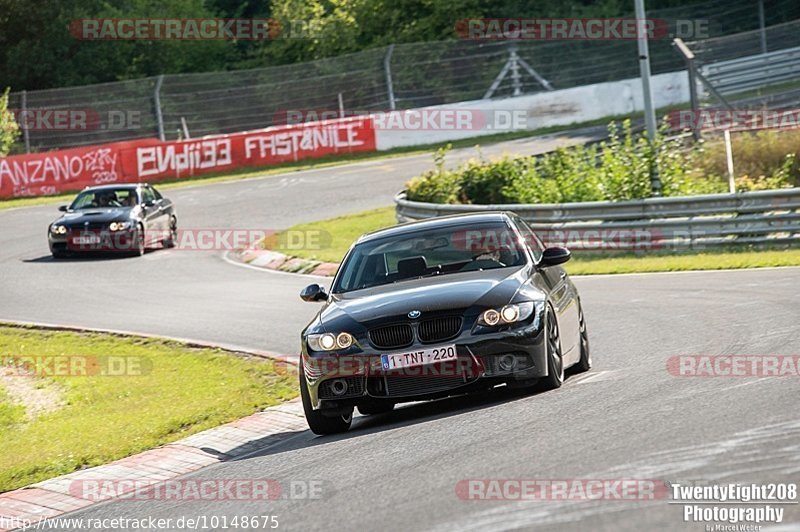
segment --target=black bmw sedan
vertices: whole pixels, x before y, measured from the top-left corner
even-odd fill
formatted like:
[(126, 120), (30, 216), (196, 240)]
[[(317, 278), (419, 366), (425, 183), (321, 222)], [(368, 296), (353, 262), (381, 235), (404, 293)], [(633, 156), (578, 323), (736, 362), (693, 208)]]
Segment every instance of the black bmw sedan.
[(143, 255), (146, 248), (161, 244), (167, 247), (173, 247), (177, 234), (177, 218), (174, 206), (171, 201), (165, 198), (153, 187), (147, 184), (120, 184), (89, 187), (80, 192), (70, 205), (59, 208), (64, 214), (48, 226), (48, 240), (51, 253), (54, 258), (61, 258), (71, 253), (108, 251), (127, 252), (136, 255)]
[(546, 248), (525, 221), (512, 213), (498, 212), (443, 217), (396, 226), (362, 236), (349, 250), (333, 280), (330, 293), (315, 283), (303, 289), (302, 300), (325, 302), (322, 308), (302, 334), (300, 381), (302, 401), (309, 426), (317, 435), (347, 431), (355, 407), (363, 414), (387, 412), (398, 403), (457, 395), (502, 385), (521, 388), (546, 390), (562, 386), (566, 367), (586, 372), (591, 366), (587, 330), (577, 290), (561, 265), (571, 257), (567, 248)]

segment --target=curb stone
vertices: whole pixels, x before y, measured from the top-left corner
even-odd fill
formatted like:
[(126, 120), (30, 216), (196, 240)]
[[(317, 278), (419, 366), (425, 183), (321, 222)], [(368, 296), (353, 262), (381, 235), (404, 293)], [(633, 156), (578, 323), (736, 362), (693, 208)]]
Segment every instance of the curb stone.
[(288, 256), (284, 254), (270, 250), (258, 249), (246, 249), (235, 253), (234, 256), (242, 263), (262, 268), (291, 273), (304, 274), (332, 277), (335, 273), (340, 263), (324, 262)]
[(15, 528), (3, 528), (6, 524), (28, 520), (34, 525), (40, 521), (117, 497), (98, 500), (83, 498), (74, 488), (75, 482), (90, 479), (96, 481), (142, 480), (155, 482), (168, 480), (196, 471), (213, 464), (232, 460), (260, 450), (266, 449), (307, 429), (300, 399), (295, 399), (215, 428), (204, 431), (175, 442), (103, 465), (71, 473), (12, 491), (0, 494), (0, 532), (6, 532)]

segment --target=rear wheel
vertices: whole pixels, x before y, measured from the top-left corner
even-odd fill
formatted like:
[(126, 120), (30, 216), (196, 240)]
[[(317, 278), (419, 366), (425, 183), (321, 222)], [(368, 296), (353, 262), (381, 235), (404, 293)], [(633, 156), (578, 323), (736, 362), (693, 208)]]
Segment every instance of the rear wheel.
[(546, 337), (546, 342), (548, 373), (546, 377), (541, 378), (538, 384), (538, 390), (545, 391), (560, 388), (564, 380), (564, 367), (563, 363), (558, 325), (555, 313), (548, 304), (545, 317)]
[(393, 410), (395, 406), (395, 403), (387, 402), (389, 403), (369, 403), (358, 405), (358, 411), (363, 415), (375, 415), (380, 414), (387, 413)]
[(351, 427), (353, 410), (352, 407), (347, 415), (340, 415), (329, 417), (325, 415), (319, 410), (314, 410), (311, 403), (308, 387), (302, 368), (300, 370), (300, 381), (301, 397), (304, 411), (307, 422), (312, 432), (319, 435), (335, 434), (347, 431)]

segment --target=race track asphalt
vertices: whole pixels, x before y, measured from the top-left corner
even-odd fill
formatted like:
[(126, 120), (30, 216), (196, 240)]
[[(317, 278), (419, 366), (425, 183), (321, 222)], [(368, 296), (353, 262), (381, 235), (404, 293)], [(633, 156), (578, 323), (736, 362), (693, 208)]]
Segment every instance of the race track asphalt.
[[(111, 501), (69, 515), (78, 518), (122, 518), (278, 515), (281, 530), (550, 530), (705, 530), (704, 524), (683, 522), (683, 507), (662, 499), (651, 501), (467, 501), (457, 496), (456, 485), (466, 479), (646, 479), (675, 482), (797, 483), (800, 478), (800, 397), (797, 378), (695, 378), (671, 376), (666, 361), (676, 355), (797, 355), (800, 351), (799, 302), (800, 268), (589, 277), (575, 279), (585, 306), (596, 367), (589, 373), (570, 377), (559, 391), (524, 396), (503, 392), (408, 405), (384, 416), (357, 417), (349, 434), (320, 438), (306, 431), (244, 459), (222, 463), (189, 475), (196, 479), (275, 479), (283, 483), (321, 481), (321, 498), (254, 502), (240, 501)], [(302, 303), (296, 295), (309, 279), (238, 267), (224, 262), (219, 253), (159, 250), (138, 259), (51, 261), (46, 253), (45, 226), (56, 214), (52, 205), (0, 212), (1, 318), (131, 330), (287, 353), (296, 351), (299, 330), (315, 312), (315, 305)], [(428, 157), (366, 163), (255, 180), (172, 190), (184, 227), (285, 227), (294, 223), (388, 204), (407, 178), (430, 164)], [(784, 506), (788, 531), (800, 526), (799, 505)]]

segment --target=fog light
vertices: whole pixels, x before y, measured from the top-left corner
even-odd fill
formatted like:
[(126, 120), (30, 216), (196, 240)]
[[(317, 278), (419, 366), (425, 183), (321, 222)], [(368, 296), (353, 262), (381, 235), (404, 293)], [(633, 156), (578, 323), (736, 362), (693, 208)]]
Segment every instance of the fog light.
[(347, 382), (343, 379), (336, 379), (331, 382), (330, 387), (334, 395), (339, 396), (344, 395), (347, 391), (348, 387)]
[(500, 357), (499, 362), (499, 366), (500, 370), (505, 372), (512, 371), (516, 366), (516, 357), (511, 354), (505, 354)]

